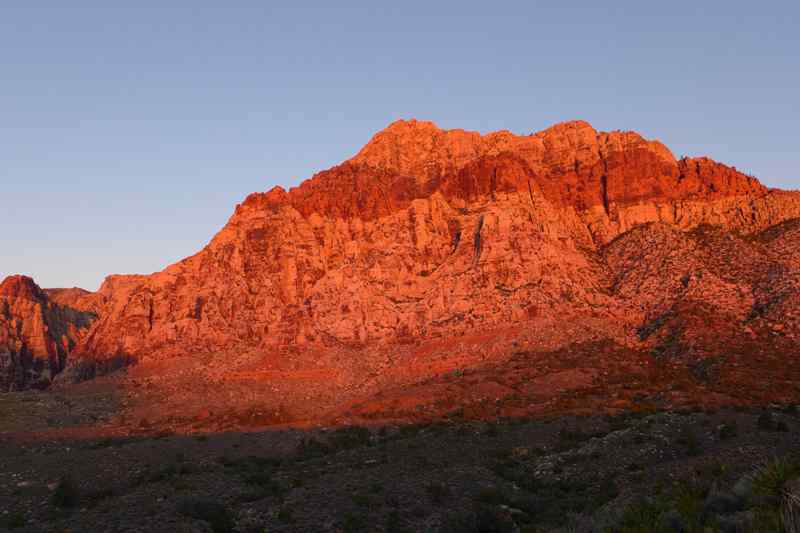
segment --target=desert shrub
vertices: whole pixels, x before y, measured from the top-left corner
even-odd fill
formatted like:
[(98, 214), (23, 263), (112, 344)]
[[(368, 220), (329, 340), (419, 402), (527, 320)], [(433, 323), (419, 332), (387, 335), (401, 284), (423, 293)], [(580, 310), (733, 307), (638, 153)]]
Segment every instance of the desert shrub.
[(475, 519), (476, 523), (476, 531), (490, 533), (512, 533), (518, 529), (509, 512), (500, 507), (485, 505), (478, 505), (476, 509)]
[(687, 427), (683, 431), (677, 442), (686, 447), (686, 453), (690, 456), (696, 456), (701, 453), (701, 449), (699, 441), (696, 435), (692, 429)]
[(366, 428), (362, 427), (353, 426), (338, 429), (332, 432), (325, 441), (320, 440), (314, 437), (303, 438), (298, 445), (296, 451), (297, 455), (301, 460), (319, 457), (342, 450), (347, 450), (372, 444), (370, 431)]
[(293, 512), (292, 509), (286, 506), (282, 506), (277, 515), (278, 519), (285, 523), (292, 523), (294, 520)]
[(800, 533), (800, 488), (795, 488), (794, 490), (788, 491), (785, 495), (783, 504), (781, 510), (781, 525), (786, 533)]
[(722, 424), (717, 428), (718, 436), (720, 440), (727, 440), (736, 437), (738, 434), (738, 427), (735, 421), (727, 422)]
[(702, 482), (712, 482), (722, 477), (726, 473), (727, 469), (726, 465), (717, 461), (698, 466), (695, 471), (698, 479)]
[(344, 516), (341, 522), (342, 530), (346, 533), (353, 533), (365, 531), (367, 530), (367, 522), (364, 516), (351, 512), (347, 512)]
[(57, 507), (66, 508), (72, 508), (77, 506), (80, 502), (80, 492), (77, 485), (70, 475), (65, 475), (59, 481), (52, 495), (51, 500), (52, 504)]
[(218, 502), (209, 500), (192, 498), (181, 501), (178, 507), (179, 513), (188, 517), (207, 522), (211, 527), (214, 533), (232, 533), (234, 530), (234, 525), (232, 517), (227, 508), (222, 504)]
[(664, 511), (663, 507), (656, 502), (648, 500), (639, 500), (626, 508), (617, 526), (612, 530), (621, 533), (641, 533), (645, 532), (656, 531), (660, 528), (662, 515)]
[(405, 531), (402, 524), (402, 520), (400, 514), (397, 510), (391, 510), (387, 515), (385, 521), (385, 531), (388, 533), (400, 533)]
[(398, 433), (398, 438), (409, 438), (417, 436), (423, 427), (419, 425), (406, 425), (400, 427)]
[(504, 503), (507, 501), (506, 497), (501, 490), (495, 487), (488, 487), (480, 490), (475, 500), (480, 503), (496, 505)]
[(759, 429), (767, 431), (773, 431), (775, 428), (775, 422), (774, 418), (770, 412), (765, 411), (760, 414), (757, 420), (757, 425)]
[(167, 466), (156, 471), (151, 473), (147, 480), (149, 482), (153, 483), (168, 480), (174, 476), (178, 474), (178, 467), (175, 465), (167, 465)]
[(758, 467), (752, 474), (753, 493), (756, 497), (754, 501), (755, 505), (754, 511), (757, 527), (765, 531), (777, 531), (787, 533), (793, 533), (797, 531), (797, 519), (800, 514), (800, 507), (798, 507), (798, 496), (790, 484), (800, 478), (800, 458), (794, 455), (774, 459), (767, 462)]
[(13, 512), (7, 515), (0, 515), (0, 528), (7, 529), (15, 529), (25, 527), (26, 523), (25, 517), (22, 513), (18, 512)]
[(298, 444), (296, 450), (296, 454), (300, 460), (310, 459), (323, 456), (331, 452), (331, 448), (325, 443), (313, 437), (306, 438), (303, 438)]
[(766, 431), (780, 431), (784, 432), (788, 431), (788, 425), (783, 420), (776, 420), (773, 414), (769, 412), (764, 412), (758, 417), (757, 424), (760, 429)]
[(558, 437), (558, 442), (557, 449), (563, 451), (574, 447), (593, 438), (603, 436), (602, 433), (586, 432), (580, 429), (571, 429), (564, 427), (559, 430)]
[(426, 485), (426, 491), (432, 503), (436, 505), (441, 505), (450, 496), (450, 492), (449, 488), (446, 484), (442, 483), (433, 483)]
[(777, 458), (771, 461), (765, 463), (756, 469), (752, 476), (753, 490), (754, 494), (763, 498), (769, 501), (774, 501), (780, 499), (783, 495), (788, 482), (800, 475), (800, 460), (792, 456)]
[(370, 431), (364, 427), (353, 426), (337, 429), (332, 433), (328, 440), (331, 447), (335, 450), (344, 450), (369, 445), (371, 441)]
[(97, 505), (101, 502), (105, 500), (109, 499), (115, 496), (115, 492), (113, 488), (107, 487), (102, 488), (97, 488), (89, 491), (84, 495), (89, 507), (93, 507)]
[(678, 530), (689, 532), (701, 532), (713, 527), (713, 517), (704, 511), (704, 501), (708, 492), (707, 487), (694, 481), (681, 481), (664, 490), (657, 490), (651, 497), (639, 499), (625, 509), (622, 516), (616, 526), (610, 530), (616, 533), (670, 532)]
[(372, 500), (368, 494), (361, 493), (357, 493), (350, 496), (354, 504), (361, 507), (365, 507), (369, 508), (372, 504)]
[(597, 487), (592, 497), (591, 509), (596, 509), (616, 499), (619, 495), (619, 489), (616, 483), (612, 479), (604, 478)]
[(476, 497), (476, 504), (494, 506), (503, 505), (521, 510), (527, 514), (534, 524), (556, 527), (565, 525), (570, 514), (585, 514), (590, 513), (616, 498), (619, 492), (615, 482), (610, 479), (591, 482), (578, 479), (572, 479), (556, 481), (544, 481), (519, 473), (513, 483), (528, 492), (516, 491), (507, 493), (497, 488), (485, 488)]
[(620, 415), (614, 416), (608, 415), (606, 418), (609, 428), (610, 432), (623, 430), (626, 429), (632, 425), (634, 421), (630, 419), (624, 415)]
[(273, 480), (274, 469), (281, 465), (282, 461), (276, 458), (255, 456), (251, 455), (243, 458), (233, 459), (224, 456), (217, 459), (227, 470), (238, 474), (245, 483), (256, 489), (255, 491), (250, 491), (240, 496), (240, 501), (254, 501), (270, 495), (281, 496), (284, 492), (284, 487)]
[(111, 447), (120, 447), (132, 443), (136, 441), (136, 439), (129, 437), (106, 437), (87, 445), (87, 449), (101, 449)]
[(672, 506), (678, 513), (684, 521), (690, 531), (702, 531), (704, 523), (703, 510), (703, 501), (706, 495), (706, 490), (698, 485), (686, 483), (680, 483), (674, 489), (671, 499)]

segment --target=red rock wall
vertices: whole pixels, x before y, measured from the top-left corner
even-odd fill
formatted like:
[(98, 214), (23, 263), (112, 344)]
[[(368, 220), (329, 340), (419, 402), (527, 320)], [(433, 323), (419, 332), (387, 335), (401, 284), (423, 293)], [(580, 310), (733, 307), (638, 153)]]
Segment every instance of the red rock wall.
[(51, 302), (45, 291), (38, 287), (31, 278), (23, 276), (10, 276), (0, 284), (0, 391), (46, 386), (65, 366), (67, 356), (90, 325), (93, 315)]

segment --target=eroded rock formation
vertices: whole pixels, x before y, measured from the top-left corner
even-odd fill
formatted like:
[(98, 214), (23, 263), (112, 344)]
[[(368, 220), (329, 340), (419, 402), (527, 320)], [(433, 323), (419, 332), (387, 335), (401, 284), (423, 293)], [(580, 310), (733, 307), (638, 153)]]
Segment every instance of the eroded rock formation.
[(24, 276), (10, 276), (0, 283), (0, 391), (16, 390), (32, 387), (45, 387), (64, 368), (68, 354), (87, 331), (95, 315), (55, 303), (31, 278)]
[[(355, 157), (287, 191), (279, 188), (249, 196), (207, 246), (197, 254), (150, 276), (110, 276), (90, 300), (101, 317), (77, 349), (78, 360), (101, 360), (112, 357), (163, 358), (173, 355), (252, 349), (352, 347), (446, 337), (549, 317), (602, 317), (610, 337), (620, 342), (654, 342), (655, 335), (635, 334), (654, 320), (667, 323), (683, 295), (697, 296), (741, 322), (759, 298), (771, 301), (762, 274), (735, 280), (718, 265), (698, 279), (710, 266), (715, 252), (697, 252), (697, 229), (710, 225), (739, 240), (800, 215), (800, 195), (765, 188), (756, 179), (705, 158), (677, 160), (665, 146), (630, 132), (598, 132), (585, 122), (567, 122), (526, 137), (500, 131), (486, 135), (458, 130), (440, 130), (432, 122), (398, 121), (376, 135)], [(678, 280), (662, 278), (659, 268), (667, 260), (687, 265)], [(768, 252), (758, 271), (787, 280), (775, 271)]]

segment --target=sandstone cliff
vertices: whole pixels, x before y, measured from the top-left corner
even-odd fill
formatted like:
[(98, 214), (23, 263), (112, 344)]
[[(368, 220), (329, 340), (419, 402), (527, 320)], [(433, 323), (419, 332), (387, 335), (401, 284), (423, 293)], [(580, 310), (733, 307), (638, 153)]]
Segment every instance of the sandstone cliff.
[[(665, 324), (684, 300), (701, 301), (740, 321), (757, 305), (775, 306), (768, 280), (775, 269), (792, 273), (793, 266), (775, 267), (768, 252), (751, 279), (735, 279), (713, 267), (714, 250), (695, 253), (698, 227), (712, 226), (740, 240), (800, 215), (800, 194), (765, 189), (757, 180), (706, 158), (676, 159), (664, 145), (630, 132), (597, 132), (586, 122), (567, 122), (526, 137), (500, 131), (486, 135), (458, 130), (440, 130), (432, 122), (398, 121), (376, 135), (355, 157), (287, 191), (279, 188), (249, 196), (207, 246), (197, 254), (150, 276), (109, 276), (97, 294), (81, 300), (101, 315), (76, 351), (77, 360), (88, 362), (117, 357), (163, 358), (175, 355), (251, 349), (267, 352), (289, 348), (312, 350), (410, 342), (550, 319), (601, 317), (609, 337), (624, 343), (655, 342), (656, 335), (643, 335), (653, 320)], [(678, 279), (662, 279), (659, 268), (666, 260), (685, 265)]]
[(4, 391), (47, 386), (55, 375), (64, 368), (68, 354), (88, 329), (94, 317), (91, 313), (82, 312), (67, 306), (63, 306), (51, 301), (46, 292), (39, 288), (31, 278), (23, 276), (10, 276), (0, 283), (0, 391)]

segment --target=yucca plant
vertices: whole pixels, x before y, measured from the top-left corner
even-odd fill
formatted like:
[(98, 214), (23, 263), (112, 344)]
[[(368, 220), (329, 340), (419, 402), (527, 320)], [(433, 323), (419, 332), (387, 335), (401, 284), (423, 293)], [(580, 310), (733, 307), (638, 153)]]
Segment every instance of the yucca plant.
[(778, 531), (784, 533), (800, 533), (800, 494), (797, 489), (797, 484), (792, 482), (800, 477), (800, 460), (795, 456), (780, 457), (761, 465), (752, 473), (753, 493), (759, 498), (756, 510), (756, 517), (761, 526), (773, 531)]
[(800, 533), (800, 491), (796, 488), (793, 490), (786, 490), (783, 503), (781, 510), (781, 521), (784, 533)]

